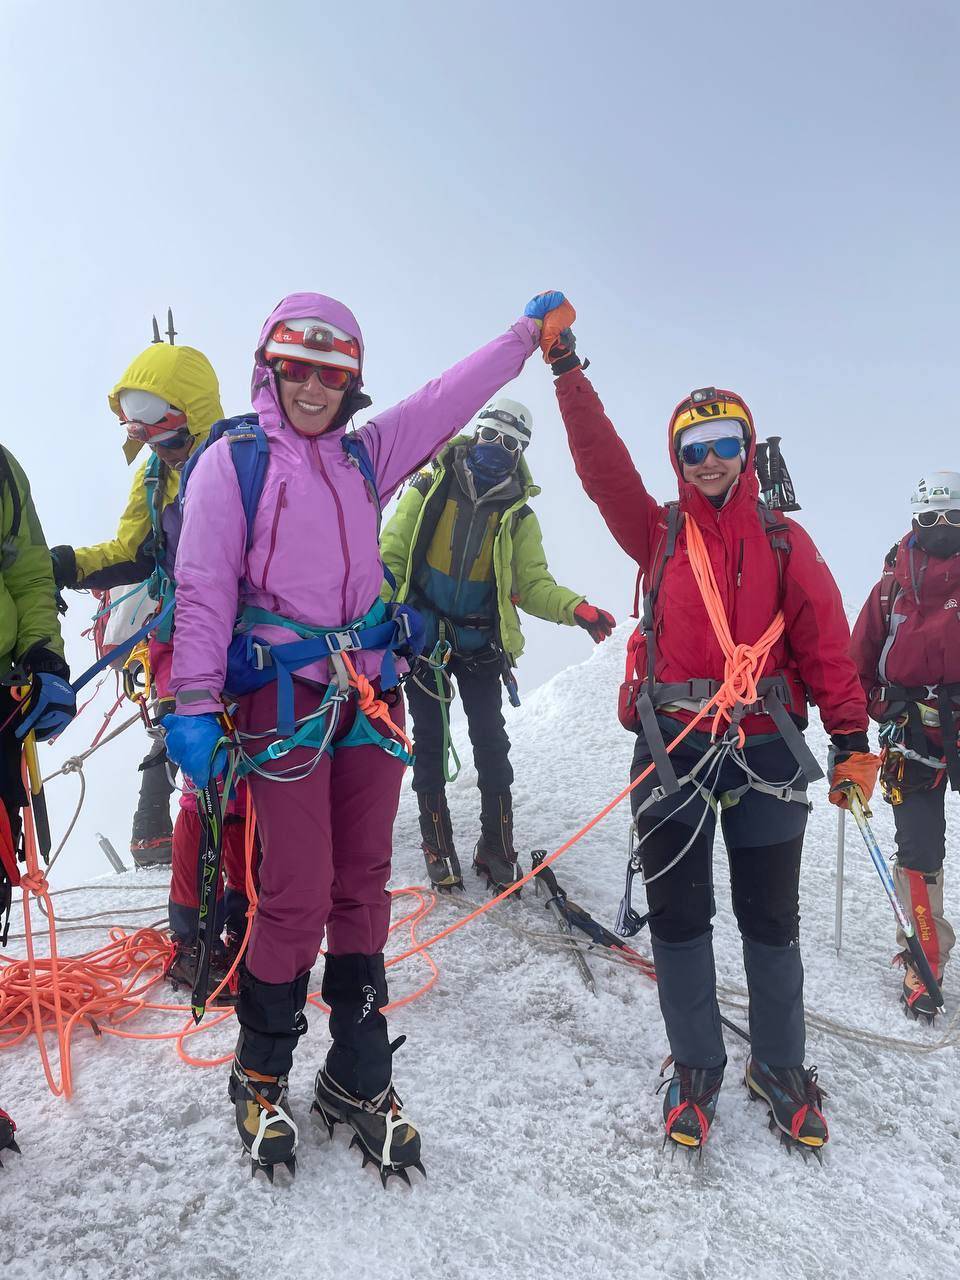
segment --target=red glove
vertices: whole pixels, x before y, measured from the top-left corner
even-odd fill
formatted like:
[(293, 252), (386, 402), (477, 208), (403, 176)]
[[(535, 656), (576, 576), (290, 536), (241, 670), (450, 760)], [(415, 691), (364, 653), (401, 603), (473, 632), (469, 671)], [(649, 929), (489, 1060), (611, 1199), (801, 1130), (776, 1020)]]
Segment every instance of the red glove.
[(588, 631), (595, 643), (601, 643), (609, 636), (616, 625), (616, 620), (611, 614), (584, 601), (573, 610), (576, 624)]
[(876, 785), (880, 764), (880, 756), (868, 752), (853, 752), (835, 764), (831, 780), (829, 796), (830, 802), (843, 809), (849, 809), (848, 787), (841, 788), (843, 783), (851, 783), (858, 789), (864, 804), (869, 802)]

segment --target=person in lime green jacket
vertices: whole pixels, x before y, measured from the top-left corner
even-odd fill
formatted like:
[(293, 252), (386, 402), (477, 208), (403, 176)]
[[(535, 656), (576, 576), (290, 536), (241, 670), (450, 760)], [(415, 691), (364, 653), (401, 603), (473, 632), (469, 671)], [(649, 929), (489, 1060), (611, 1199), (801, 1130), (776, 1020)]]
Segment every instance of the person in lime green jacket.
[[(181, 468), (193, 449), (205, 440), (212, 425), (223, 417), (217, 377), (208, 359), (195, 348), (155, 342), (133, 360), (107, 398), (110, 408), (125, 427), (124, 456), (131, 465), (146, 446), (149, 456), (138, 468), (114, 539), (80, 548), (62, 544), (51, 549), (57, 588), (107, 590), (143, 583), (160, 607), (171, 588), (179, 524), (176, 513)], [(172, 856), (171, 793), (163, 742), (159, 738), (143, 761), (140, 797), (133, 823), (130, 851), (139, 867), (170, 865)], [(155, 691), (162, 701), (167, 692), (172, 654), (169, 631), (151, 638), (150, 653)]]
[[(19, 882), (18, 854), (21, 844), (21, 812), (27, 800), (21, 774), (21, 753), (24, 736), (30, 731), (39, 742), (62, 730), (76, 712), (75, 696), (69, 684), (70, 674), (64, 656), (50, 556), (31, 497), (28, 480), (14, 457), (0, 445), (0, 945), (5, 945), (13, 885)], [(16, 1125), (7, 1112), (0, 1108), (0, 1151), (19, 1151), (15, 1137)], [(18, 702), (13, 695), (13, 685), (30, 684), (30, 695)]]
[(444, 703), (452, 699), (452, 681), (455, 677), (467, 717), (481, 797), (481, 830), (473, 864), (495, 889), (513, 882), (520, 874), (513, 842), (512, 771), (508, 756), (510, 746), (501, 709), (501, 677), (515, 701), (516, 683), (511, 673), (525, 646), (517, 610), (563, 625), (581, 625), (599, 644), (616, 625), (611, 615), (588, 604), (583, 596), (557, 584), (547, 567), (540, 526), (529, 502), (541, 491), (533, 482), (524, 456), (531, 439), (532, 415), (525, 405), (500, 397), (486, 406), (474, 421), (472, 433), (456, 437), (406, 491), (380, 539), (384, 564), (396, 581), (396, 600), (410, 604), (423, 615), (426, 633), (424, 654), (404, 684), (414, 725), (414, 789), (417, 793), (425, 861), (432, 883), (444, 889), (463, 884), (445, 794)]

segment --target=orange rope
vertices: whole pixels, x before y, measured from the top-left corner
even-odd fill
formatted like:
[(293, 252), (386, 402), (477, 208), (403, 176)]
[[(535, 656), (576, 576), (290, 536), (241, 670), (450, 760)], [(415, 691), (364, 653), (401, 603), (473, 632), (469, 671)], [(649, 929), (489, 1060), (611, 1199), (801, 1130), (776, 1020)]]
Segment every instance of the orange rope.
[[(135, 1040), (174, 1041), (180, 1060), (195, 1067), (218, 1066), (232, 1057), (197, 1058), (184, 1047), (187, 1039), (231, 1019), (234, 1010), (215, 1007), (215, 999), (230, 982), (247, 947), (257, 904), (253, 867), (256, 819), (252, 804), (248, 803), (245, 836), (246, 890), (249, 904), (243, 943), (229, 971), (207, 1001), (212, 1015), (196, 1027), (188, 1005), (155, 1003), (144, 997), (164, 976), (173, 950), (167, 937), (155, 929), (139, 929), (128, 935), (122, 928), (111, 928), (107, 945), (80, 957), (62, 959), (57, 953), (54, 915), (44, 876), (39, 869), (31, 808), (24, 810), (26, 873), (22, 878), (27, 960), (0, 960), (0, 1050), (13, 1047), (35, 1034), (48, 1084), (54, 1095), (72, 1095), (71, 1047), (74, 1028), (84, 1023), (100, 1034)], [(725, 674), (720, 690), (678, 733), (666, 749), (670, 752), (713, 710), (713, 735), (737, 705), (757, 700), (757, 683), (772, 648), (784, 631), (782, 611), (754, 645), (734, 643), (701, 533), (692, 519), (686, 521), (688, 555), (709, 617), (725, 656)], [(628, 796), (654, 770), (651, 764), (535, 869), (467, 915), (421, 942), (416, 930), (436, 906), (436, 893), (419, 887), (395, 890), (391, 898), (412, 897), (415, 906), (390, 925), (390, 936), (407, 927), (408, 947), (385, 962), (388, 968), (421, 954), (431, 971), (419, 988), (386, 1006), (387, 1011), (410, 1004), (435, 986), (440, 970), (428, 951), (516, 892), (576, 844)], [(379, 720), (412, 750), (410, 742), (391, 719), (385, 704), (345, 658), (363, 713)], [(127, 1031), (119, 1026), (144, 1010), (188, 1015), (179, 1030), (151, 1033)], [(50, 958), (38, 960), (35, 956), (30, 911), (31, 893), (43, 903), (48, 917)], [(47, 1032), (56, 1032), (62, 1080), (55, 1080), (45, 1041)], [(625, 945), (624, 956), (649, 977), (655, 978), (650, 962)], [(327, 1009), (316, 994), (308, 998), (319, 1009)]]
[[(718, 697), (717, 709), (711, 729), (715, 737), (722, 719), (731, 722), (733, 709), (739, 704), (750, 704), (758, 700), (757, 684), (772, 648), (783, 634), (785, 622), (782, 610), (778, 612), (760, 639), (753, 645), (734, 643), (725, 609), (701, 532), (695, 520), (688, 518), (684, 523), (689, 561), (710, 621), (725, 658), (724, 681)], [(744, 746), (744, 731), (738, 726), (739, 746)]]

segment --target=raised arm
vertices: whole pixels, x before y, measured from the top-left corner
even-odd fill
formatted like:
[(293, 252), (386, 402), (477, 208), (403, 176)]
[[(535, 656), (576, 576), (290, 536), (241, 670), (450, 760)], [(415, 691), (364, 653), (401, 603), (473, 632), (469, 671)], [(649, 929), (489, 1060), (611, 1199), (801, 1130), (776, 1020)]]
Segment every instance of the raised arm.
[(596, 503), (609, 530), (622, 549), (646, 571), (649, 565), (652, 535), (660, 515), (660, 506), (647, 492), (628, 450), (609, 419), (594, 388), (578, 365), (557, 377), (556, 393), (575, 466), (586, 493)]
[(384, 503), (405, 479), (432, 458), (446, 441), (463, 427), (495, 393), (518, 375), (539, 341), (539, 331), (533, 319), (522, 317), (502, 335), (465, 358), (398, 404), (378, 415), (361, 429), (366, 438), (376, 472), (379, 492)]

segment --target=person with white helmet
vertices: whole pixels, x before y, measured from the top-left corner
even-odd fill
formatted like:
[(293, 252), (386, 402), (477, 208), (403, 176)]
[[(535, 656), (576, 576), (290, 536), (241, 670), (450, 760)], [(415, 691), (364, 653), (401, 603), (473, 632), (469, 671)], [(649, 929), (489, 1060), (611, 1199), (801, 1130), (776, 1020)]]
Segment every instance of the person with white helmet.
[(541, 490), (533, 483), (525, 457), (533, 432), (530, 409), (509, 398), (496, 398), (474, 418), (471, 431), (454, 439), (432, 465), (414, 480), (382, 535), (382, 557), (398, 583), (398, 600), (411, 603), (426, 621), (425, 655), (404, 684), (414, 725), (415, 760), (413, 784), (418, 800), (425, 861), (432, 883), (444, 889), (463, 884), (445, 792), (447, 753), (443, 713), (456, 679), (469, 727), (481, 799), (480, 836), (474, 852), (474, 867), (498, 890), (520, 876), (513, 839), (512, 770), (508, 757), (510, 745), (501, 709), (501, 676), (511, 692), (516, 688), (511, 673), (524, 648), (517, 609), (560, 625), (582, 625), (599, 644), (616, 625), (611, 615), (587, 603), (583, 595), (558, 585), (547, 566), (539, 523), (529, 503)]
[[(885, 799), (893, 806), (898, 854), (893, 876), (902, 900), (911, 912), (919, 941), (935, 975), (940, 980), (956, 938), (944, 909), (945, 790), (960, 788), (960, 472), (940, 471), (923, 476), (911, 498), (912, 528), (887, 554), (880, 581), (873, 588), (854, 627), (852, 647), (872, 718), (879, 723), (882, 752), (881, 785)], [(932, 1022), (938, 1010), (910, 959), (903, 934), (898, 930), (899, 953), (894, 960), (905, 968), (901, 1000), (908, 1016)]]

